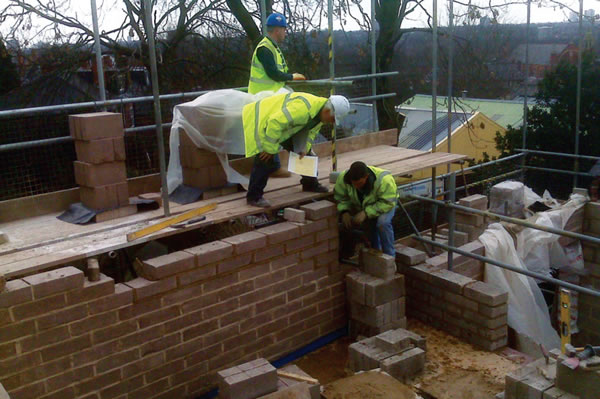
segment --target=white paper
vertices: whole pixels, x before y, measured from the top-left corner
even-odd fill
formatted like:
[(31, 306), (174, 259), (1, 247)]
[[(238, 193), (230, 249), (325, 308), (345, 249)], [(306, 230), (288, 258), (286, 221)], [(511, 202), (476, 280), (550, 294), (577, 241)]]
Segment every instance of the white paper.
[(289, 156), (288, 169), (289, 172), (294, 173), (305, 176), (317, 177), (318, 165), (318, 156), (304, 156), (301, 160), (299, 154), (294, 152), (290, 152)]

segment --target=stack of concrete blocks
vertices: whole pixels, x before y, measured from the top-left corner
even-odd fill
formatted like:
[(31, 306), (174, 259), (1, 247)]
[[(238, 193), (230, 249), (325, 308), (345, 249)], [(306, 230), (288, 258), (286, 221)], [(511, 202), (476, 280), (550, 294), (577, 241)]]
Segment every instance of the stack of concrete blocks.
[(515, 218), (523, 218), (525, 206), (524, 203), (524, 187), (523, 183), (515, 181), (507, 181), (494, 185), (490, 191), (490, 212)]
[(183, 183), (188, 186), (195, 187), (203, 190), (203, 199), (208, 199), (237, 192), (237, 185), (228, 185), (226, 174), (216, 154), (216, 153), (203, 149), (197, 147), (185, 131), (180, 131), (180, 145), (179, 150), (183, 176)]
[(360, 263), (363, 271), (353, 271), (346, 276), (346, 287), (350, 313), (350, 335), (353, 339), (360, 335), (369, 337), (393, 329), (406, 327), (404, 276), (396, 273), (395, 258), (375, 250), (363, 249), (360, 256)]
[(557, 349), (550, 351), (550, 359), (540, 358), (506, 375), (504, 394), (499, 396), (505, 399), (588, 399), (600, 397), (600, 370), (586, 370), (580, 366), (573, 370), (563, 363), (568, 358)]
[[(298, 379), (287, 378), (282, 376), (278, 376), (277, 387), (277, 391), (282, 391), (290, 388), (301, 383)], [(297, 366), (292, 364), (293, 365), (288, 365), (281, 368), (280, 371), (291, 374), (301, 377), (311, 378), (312, 377)], [(308, 388), (310, 395), (311, 399), (321, 399), (320, 388), (320, 384), (314, 384), (310, 383)]]
[(387, 373), (398, 380), (403, 381), (419, 373), (424, 369), (426, 344), (425, 339), (418, 335), (405, 329), (400, 328), (382, 333), (374, 337), (364, 339), (349, 346), (349, 368), (354, 371), (366, 371), (378, 368)]
[(219, 392), (219, 398), (224, 399), (254, 399), (273, 392), (277, 391), (278, 380), (276, 370), (265, 358), (260, 358), (255, 360), (223, 370), (217, 373)]
[[(580, 332), (575, 336), (574, 341), (578, 346), (582, 346), (586, 344), (600, 345), (600, 298), (579, 292), (578, 301), (578, 325)], [(600, 246), (588, 241), (581, 241), (583, 250), (584, 266), (584, 273), (580, 278), (580, 285), (600, 289)], [(585, 204), (584, 213), (584, 234), (598, 237), (600, 234), (600, 203), (596, 202), (589, 202)]]
[[(404, 249), (397, 244), (397, 270), (405, 276), (407, 297), (407, 311), (408, 315), (447, 332), (468, 342), (487, 350), (495, 350), (506, 345), (508, 329), (507, 325), (508, 293), (495, 286), (479, 281), (483, 273), (483, 265), (479, 262), (473, 262), (471, 258), (457, 254), (453, 255), (454, 265), (452, 271), (448, 270), (447, 252), (428, 259), (418, 265), (425, 254), (417, 250), (411, 251), (412, 259), (403, 253)], [(484, 248), (481, 242), (473, 241), (459, 248), (467, 252), (484, 255)]]
[[(468, 241), (472, 241), (478, 239), (479, 237), (487, 227), (486, 219), (484, 216), (457, 211), (456, 214), (456, 223), (455, 227), (457, 232), (463, 232), (468, 234)], [(475, 194), (461, 199), (458, 201), (458, 205), (484, 211), (487, 211), (488, 199), (485, 195)], [(456, 246), (460, 246), (457, 242)]]
[(137, 212), (137, 207), (129, 204), (129, 193), (126, 175), (124, 135), (122, 117), (120, 113), (99, 112), (69, 116), (69, 120), (71, 136), (75, 139), (75, 147), (78, 160), (74, 162), (75, 180), (80, 186), (80, 193), (81, 201), (86, 207), (98, 211), (106, 211), (97, 213), (96, 221), (99, 222), (133, 214)]

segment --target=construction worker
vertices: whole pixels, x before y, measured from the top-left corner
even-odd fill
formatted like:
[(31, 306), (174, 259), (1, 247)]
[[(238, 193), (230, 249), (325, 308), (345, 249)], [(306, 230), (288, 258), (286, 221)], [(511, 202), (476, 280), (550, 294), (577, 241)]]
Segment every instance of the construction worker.
[(266, 19), (267, 31), (267, 35), (260, 41), (255, 50), (252, 59), (248, 89), (248, 93), (253, 94), (268, 90), (276, 92), (283, 87), (286, 81), (295, 80), (306, 80), (305, 76), (299, 73), (290, 74), (284, 57), (278, 45), (282, 44), (286, 36), (287, 23), (285, 17), (279, 13), (273, 13)]
[[(263, 198), (264, 189), (267, 184), (269, 175), (280, 168), (279, 152), (280, 146), (289, 151), (295, 150), (301, 158), (310, 153), (312, 144), (323, 124), (334, 124), (350, 112), (349, 101), (344, 96), (332, 95), (329, 99), (302, 92), (277, 94), (244, 106), (242, 113), (245, 142), (245, 152), (247, 157), (255, 156), (247, 194), (247, 203), (252, 206), (269, 207), (269, 202)], [(303, 191), (316, 192), (328, 192), (328, 188), (320, 184), (316, 177), (302, 176), (301, 181)]]
[(394, 241), (394, 232), (392, 224), (397, 198), (397, 186), (394, 178), (388, 171), (357, 161), (352, 164), (350, 169), (340, 174), (337, 179), (334, 190), (334, 198), (338, 203), (337, 208), (341, 216), (342, 225), (347, 230), (351, 230), (355, 226), (365, 229), (372, 248), (380, 250), (389, 255), (395, 256)]

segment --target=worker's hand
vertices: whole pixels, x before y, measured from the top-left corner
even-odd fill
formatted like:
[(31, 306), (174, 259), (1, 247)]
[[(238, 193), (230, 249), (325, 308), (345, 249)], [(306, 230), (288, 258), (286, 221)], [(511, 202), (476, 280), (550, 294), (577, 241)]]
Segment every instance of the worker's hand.
[(266, 162), (270, 161), (273, 157), (275, 155), (265, 152), (261, 152), (259, 155), (259, 159), (264, 162)]
[(367, 216), (365, 212), (366, 211), (361, 211), (354, 216), (352, 222), (356, 225), (360, 225), (366, 220)]
[(306, 157), (306, 153), (304, 152), (300, 152), (299, 154), (299, 158), (302, 159), (305, 155)]
[(344, 212), (342, 215), (342, 223), (345, 228), (349, 230), (352, 228), (352, 217), (349, 212)]
[(293, 80), (295, 81), (302, 80), (306, 80), (306, 78), (303, 74), (297, 73), (293, 73)]

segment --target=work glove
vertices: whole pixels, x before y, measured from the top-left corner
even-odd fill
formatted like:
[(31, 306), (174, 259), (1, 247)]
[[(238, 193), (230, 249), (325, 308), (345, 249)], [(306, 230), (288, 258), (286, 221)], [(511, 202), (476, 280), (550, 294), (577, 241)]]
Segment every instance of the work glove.
[(259, 159), (264, 162), (269, 162), (272, 160), (274, 155), (266, 152), (261, 152), (259, 155)]
[(360, 211), (360, 212), (356, 214), (353, 218), (353, 223), (356, 225), (360, 225), (366, 220), (367, 216), (365, 212), (366, 211)]
[(352, 217), (349, 212), (344, 212), (342, 215), (342, 223), (345, 228), (349, 230), (352, 228)]
[(293, 73), (293, 80), (295, 81), (302, 80), (306, 80), (306, 78), (303, 74), (297, 73)]

